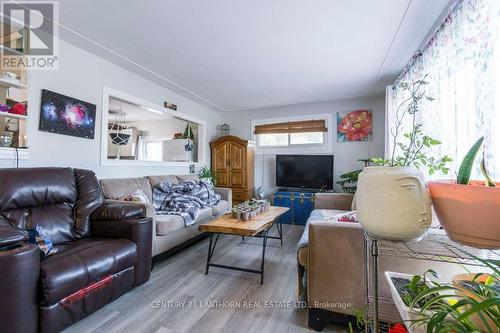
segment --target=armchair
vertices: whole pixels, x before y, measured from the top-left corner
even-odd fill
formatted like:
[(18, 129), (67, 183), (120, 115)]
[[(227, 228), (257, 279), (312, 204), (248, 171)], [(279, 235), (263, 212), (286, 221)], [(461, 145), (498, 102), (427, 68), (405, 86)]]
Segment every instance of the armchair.
[[(138, 205), (115, 204), (105, 204), (99, 184), (92, 171), (67, 168), (27, 168), (23, 169), (0, 169), (0, 265), (2, 272), (0, 276), (0, 320), (3, 330), (11, 332), (57, 332), (92, 313), (149, 279), (151, 263), (151, 219), (145, 217), (145, 210)], [(42, 259), (37, 246), (26, 242), (26, 230), (32, 229), (38, 224), (59, 251)]]

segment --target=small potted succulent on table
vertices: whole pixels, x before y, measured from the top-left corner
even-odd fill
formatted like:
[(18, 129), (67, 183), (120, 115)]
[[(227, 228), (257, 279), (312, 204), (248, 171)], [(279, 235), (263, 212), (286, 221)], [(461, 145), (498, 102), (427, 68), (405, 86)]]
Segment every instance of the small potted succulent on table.
[(250, 200), (252, 201), (247, 201), (234, 206), (232, 210), (232, 217), (238, 219), (245, 221), (256, 216), (258, 214), (269, 210), (270, 204), (267, 200), (263, 201), (264, 200)]

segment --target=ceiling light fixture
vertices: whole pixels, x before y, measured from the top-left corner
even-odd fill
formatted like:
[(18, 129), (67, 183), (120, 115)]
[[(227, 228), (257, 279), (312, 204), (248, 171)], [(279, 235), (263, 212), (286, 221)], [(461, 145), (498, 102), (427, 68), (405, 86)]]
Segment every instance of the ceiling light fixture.
[(151, 112), (159, 114), (163, 114), (165, 112), (158, 110), (154, 109), (150, 107), (147, 107), (146, 109)]

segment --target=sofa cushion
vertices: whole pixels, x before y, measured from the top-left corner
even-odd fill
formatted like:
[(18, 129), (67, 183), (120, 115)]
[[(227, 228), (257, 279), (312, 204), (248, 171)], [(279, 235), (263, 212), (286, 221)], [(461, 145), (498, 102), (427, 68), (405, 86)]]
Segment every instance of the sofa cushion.
[(133, 267), (137, 260), (136, 246), (133, 242), (123, 239), (93, 238), (82, 239), (58, 245), (59, 252), (41, 260), (40, 271), (41, 305), (51, 305), (89, 285), (99, 281), (104, 278), (128, 268)]
[(348, 211), (340, 210), (318, 209), (314, 209), (311, 213), (308, 219), (309, 220), (330, 220), (337, 216), (347, 213), (348, 213)]
[(176, 176), (179, 182), (192, 181), (198, 181), (199, 179), (198, 175), (196, 174), (188, 174), (186, 175), (180, 175)]
[(333, 220), (337, 217), (341, 216), (349, 211), (339, 210), (318, 209), (314, 209), (311, 213), (307, 221), (304, 231), (298, 244), (297, 253), (297, 257), (299, 264), (304, 267), (308, 267), (308, 237), (309, 221), (316, 221)]
[(211, 206), (213, 216), (219, 216), (228, 212), (229, 206), (229, 205), (228, 201), (224, 200), (220, 200), (218, 204)]
[(134, 191), (134, 192), (124, 196), (120, 197), (119, 200), (122, 201), (138, 202), (141, 203), (150, 204), (150, 202), (148, 198), (144, 192), (140, 189), (138, 189)]
[(144, 177), (137, 178), (125, 178), (103, 179), (100, 180), (101, 185), (103, 193), (106, 199), (112, 199), (116, 200), (137, 190), (137, 189), (141, 189), (151, 203), (152, 201), (152, 189), (148, 178)]
[(202, 222), (206, 222), (208, 220), (212, 219), (212, 209), (211, 207), (207, 207), (201, 209), (198, 216), (196, 220), (196, 223)]
[(151, 187), (153, 187), (158, 184), (165, 182), (176, 184), (179, 182), (176, 175), (154, 175), (152, 176), (147, 176), (147, 177), (150, 183)]
[[(184, 219), (179, 215), (164, 215), (158, 214), (155, 216), (156, 226), (156, 235), (161, 236), (167, 235), (171, 233), (181, 229), (185, 227)], [(201, 208), (195, 223), (204, 222), (212, 218), (212, 207)]]
[(163, 236), (185, 227), (185, 225), (183, 217), (179, 215), (162, 215), (158, 214), (155, 218), (156, 224), (156, 234), (159, 236)]

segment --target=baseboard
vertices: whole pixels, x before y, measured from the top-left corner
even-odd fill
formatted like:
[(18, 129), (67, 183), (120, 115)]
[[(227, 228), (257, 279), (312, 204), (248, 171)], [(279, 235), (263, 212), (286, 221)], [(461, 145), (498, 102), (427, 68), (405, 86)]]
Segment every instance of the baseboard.
[(200, 241), (208, 236), (208, 234), (206, 233), (202, 233), (178, 245), (177, 245), (170, 249), (166, 251), (154, 256), (152, 259), (152, 269), (155, 264), (168, 258), (186, 248)]

